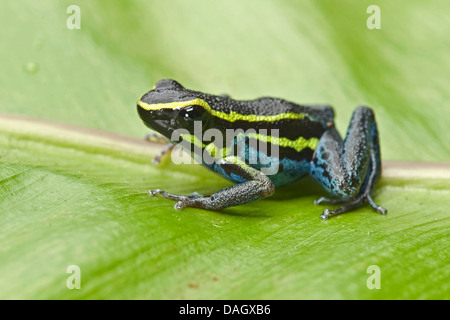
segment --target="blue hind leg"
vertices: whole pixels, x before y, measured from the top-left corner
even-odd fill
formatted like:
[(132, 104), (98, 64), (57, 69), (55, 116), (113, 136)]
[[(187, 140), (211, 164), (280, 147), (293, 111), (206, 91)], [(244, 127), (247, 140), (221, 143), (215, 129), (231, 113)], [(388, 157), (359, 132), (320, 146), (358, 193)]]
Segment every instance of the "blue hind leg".
[(340, 208), (333, 210), (325, 209), (321, 216), (323, 219), (346, 212), (361, 206), (364, 202), (368, 202), (374, 209), (383, 214), (387, 213), (386, 209), (376, 204), (372, 199), (371, 194), (381, 174), (381, 167), (380, 152), (377, 128), (373, 112), (369, 107), (359, 107), (354, 111), (344, 142), (337, 131), (333, 129), (325, 133), (320, 140), (311, 164), (310, 175), (335, 198), (331, 199), (325, 198), (318, 199), (315, 203), (344, 204)]

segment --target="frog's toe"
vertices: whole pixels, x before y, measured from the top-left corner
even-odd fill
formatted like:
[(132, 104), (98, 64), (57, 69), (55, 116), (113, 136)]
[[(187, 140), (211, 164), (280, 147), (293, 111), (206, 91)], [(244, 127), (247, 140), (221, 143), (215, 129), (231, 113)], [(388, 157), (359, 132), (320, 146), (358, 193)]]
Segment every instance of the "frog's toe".
[(183, 199), (189, 197), (187, 196), (174, 194), (166, 192), (160, 189), (156, 189), (152, 190), (148, 190), (148, 194), (151, 196), (158, 195), (160, 195), (165, 198), (174, 200), (178, 201), (183, 200)]
[(316, 205), (324, 203), (327, 204), (340, 204), (344, 203), (349, 202), (349, 199), (332, 199), (325, 197), (321, 197), (321, 198), (314, 200), (314, 204)]
[(370, 195), (367, 195), (366, 197), (367, 201), (370, 205), (373, 208), (381, 214), (387, 214), (388, 211), (384, 208), (383, 207), (376, 204), (373, 200)]
[(364, 193), (354, 198), (350, 199), (336, 199), (320, 198), (314, 202), (317, 204), (320, 203), (325, 202), (329, 204), (344, 204), (344, 205), (334, 210), (325, 209), (320, 217), (323, 219), (327, 219), (332, 216), (333, 216), (353, 210), (361, 206), (366, 202), (368, 202), (370, 206), (378, 212), (382, 214), (386, 214), (387, 210), (380, 206), (375, 203), (369, 194)]
[(204, 197), (196, 193), (196, 195), (182, 196), (176, 204), (175, 202), (174, 209), (181, 210), (186, 207), (197, 207), (198, 205), (198, 199)]
[(328, 219), (329, 215), (329, 209), (325, 209), (321, 215), (320, 214), (320, 218), (324, 220)]
[(325, 209), (321, 215), (320, 216), (321, 219), (326, 220), (330, 217), (334, 216), (335, 214), (336, 216), (336, 212), (333, 210)]
[(185, 206), (186, 205), (182, 202), (184, 201), (178, 201), (176, 204), (175, 202), (174, 209), (178, 210), (182, 210)]
[(148, 190), (148, 194), (149, 196), (153, 196), (157, 194), (161, 194), (165, 192), (160, 189), (155, 189), (153, 190)]
[(152, 159), (152, 163), (156, 165), (159, 165), (161, 161), (161, 157), (156, 156)]
[(317, 205), (323, 203), (328, 203), (329, 200), (331, 200), (325, 197), (320, 197), (322, 198), (316, 199), (314, 200), (314, 204)]

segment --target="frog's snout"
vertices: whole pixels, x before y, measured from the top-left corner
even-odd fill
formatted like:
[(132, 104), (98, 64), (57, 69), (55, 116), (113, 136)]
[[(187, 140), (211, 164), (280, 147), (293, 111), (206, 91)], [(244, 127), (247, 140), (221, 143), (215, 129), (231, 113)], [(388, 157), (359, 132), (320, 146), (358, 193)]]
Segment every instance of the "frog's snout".
[(144, 124), (149, 128), (153, 130), (157, 131), (163, 135), (170, 136), (171, 131), (173, 131), (174, 126), (173, 121), (174, 123), (173, 111), (166, 109), (151, 109), (145, 108), (145, 105), (143, 105), (138, 102), (137, 106), (137, 110), (140, 117)]

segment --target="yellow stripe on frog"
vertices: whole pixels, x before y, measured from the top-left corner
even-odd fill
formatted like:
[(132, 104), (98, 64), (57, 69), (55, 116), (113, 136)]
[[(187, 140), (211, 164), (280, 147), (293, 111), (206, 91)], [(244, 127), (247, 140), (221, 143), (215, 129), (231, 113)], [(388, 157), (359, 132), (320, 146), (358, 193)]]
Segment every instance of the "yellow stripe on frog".
[(281, 113), (274, 115), (258, 115), (252, 114), (246, 115), (238, 113), (234, 111), (227, 113), (219, 111), (212, 109), (208, 103), (202, 99), (198, 98), (193, 100), (176, 102), (165, 103), (149, 104), (141, 100), (136, 104), (140, 107), (146, 110), (173, 109), (180, 109), (185, 107), (194, 105), (198, 105), (202, 107), (209, 113), (214, 116), (227, 121), (232, 122), (240, 120), (243, 121), (253, 122), (268, 121), (266, 122), (276, 121), (284, 119), (303, 119), (309, 116), (303, 113), (295, 113), (291, 112)]

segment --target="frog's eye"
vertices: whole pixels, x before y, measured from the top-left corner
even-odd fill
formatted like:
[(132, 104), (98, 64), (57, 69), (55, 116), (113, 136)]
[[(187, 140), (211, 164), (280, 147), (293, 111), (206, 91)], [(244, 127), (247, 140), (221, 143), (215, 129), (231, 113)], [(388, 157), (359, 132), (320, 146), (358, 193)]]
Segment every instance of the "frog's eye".
[(179, 116), (180, 120), (185, 121), (189, 121), (202, 120), (205, 111), (202, 107), (198, 106), (189, 106), (184, 108), (180, 111)]

